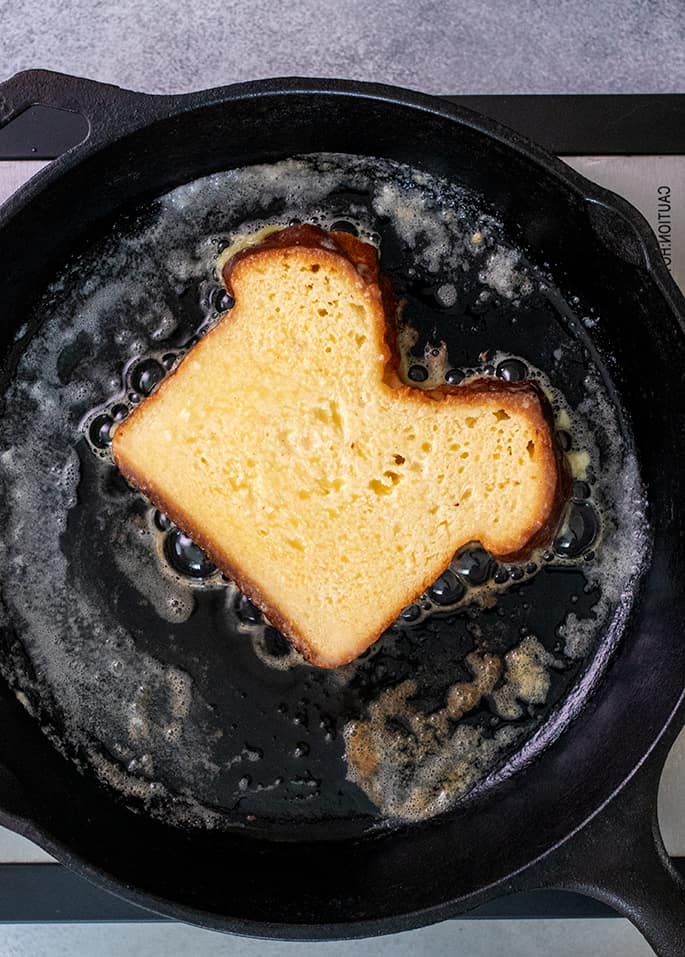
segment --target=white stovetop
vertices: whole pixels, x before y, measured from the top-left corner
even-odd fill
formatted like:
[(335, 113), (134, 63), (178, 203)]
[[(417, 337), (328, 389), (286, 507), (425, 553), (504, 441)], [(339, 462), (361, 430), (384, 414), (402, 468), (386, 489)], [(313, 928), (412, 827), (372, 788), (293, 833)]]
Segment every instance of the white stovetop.
[[(656, 231), (662, 225), (661, 235), (668, 237), (674, 277), (685, 290), (685, 156), (669, 157), (618, 157), (567, 157), (566, 161), (591, 179), (626, 196), (640, 209)], [(685, 856), (685, 730), (682, 731), (671, 752), (662, 779), (659, 796), (659, 818), (666, 848), (673, 856)], [(0, 862), (34, 863), (52, 861), (51, 857), (39, 847), (6, 829), (0, 828)], [(12, 193), (46, 164), (40, 161), (0, 161), (0, 203), (4, 202)], [(668, 187), (669, 209), (658, 199), (665, 195), (664, 186)], [(667, 221), (671, 228), (666, 231), (663, 226)]]

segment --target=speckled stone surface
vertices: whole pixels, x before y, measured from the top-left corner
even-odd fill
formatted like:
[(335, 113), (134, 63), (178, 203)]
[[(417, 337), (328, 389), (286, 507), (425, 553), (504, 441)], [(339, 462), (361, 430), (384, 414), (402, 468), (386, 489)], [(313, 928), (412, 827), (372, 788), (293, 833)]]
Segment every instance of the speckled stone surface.
[(682, 0), (560, 0), (383, 0), (207, 0), (187, 3), (180, 0), (72, 0), (0, 0), (0, 79), (30, 67), (52, 68), (151, 92), (187, 91), (241, 80), (283, 75), (332, 76), (388, 82), (435, 93), (685, 92), (685, 5)]

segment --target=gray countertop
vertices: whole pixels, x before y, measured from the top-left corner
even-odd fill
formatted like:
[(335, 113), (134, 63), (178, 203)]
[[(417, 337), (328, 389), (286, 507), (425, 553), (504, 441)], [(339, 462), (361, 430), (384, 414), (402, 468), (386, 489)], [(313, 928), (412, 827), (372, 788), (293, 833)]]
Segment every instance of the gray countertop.
[(331, 76), (389, 82), (435, 93), (676, 92), (685, 90), (685, 8), (680, 0), (555, 0), (412, 0), (333, 0), (252, 0), (245, 2), (206, 0), (202, 3), (182, 3), (177, 0), (121, 0), (117, 4), (100, 0), (0, 0), (0, 78), (30, 67), (52, 68), (151, 92), (186, 91), (260, 77), (292, 75)]

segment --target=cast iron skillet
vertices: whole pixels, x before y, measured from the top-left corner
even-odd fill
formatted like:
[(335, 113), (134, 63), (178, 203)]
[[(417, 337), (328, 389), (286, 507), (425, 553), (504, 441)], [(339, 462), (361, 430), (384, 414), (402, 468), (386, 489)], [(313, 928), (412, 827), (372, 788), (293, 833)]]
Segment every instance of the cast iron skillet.
[(685, 303), (665, 269), (649, 227), (630, 205), (593, 185), (520, 136), (476, 114), (432, 98), (387, 87), (345, 82), (291, 79), (252, 83), (180, 96), (148, 96), (49, 72), (29, 71), (0, 84), (0, 126), (34, 103), (80, 112), (89, 120), (89, 136), (34, 179), (0, 210), (0, 336), (5, 357), (35, 295), (82, 236), (120, 210), (208, 172), (313, 151), (327, 150), (389, 157), (461, 180), (485, 194), (538, 259), (557, 264), (604, 318), (595, 346), (615, 358), (611, 373), (631, 419), (642, 474), (649, 496), (655, 551), (635, 606), (601, 682), (569, 727), (530, 764), (440, 819), (371, 839), (277, 841), (236, 833), (185, 832), (128, 810), (61, 758), (4, 686), (0, 688), (0, 822), (35, 841), (79, 873), (118, 894), (161, 913), (222, 930), (265, 937), (303, 939), (352, 938), (399, 931), (454, 916), (500, 894), (541, 887), (577, 890), (606, 901), (632, 920), (662, 957), (685, 951), (685, 900), (683, 884), (667, 858), (657, 827), (656, 799), (660, 768), (684, 718), (685, 650), (680, 627), (685, 617), (685, 520), (683, 509)]

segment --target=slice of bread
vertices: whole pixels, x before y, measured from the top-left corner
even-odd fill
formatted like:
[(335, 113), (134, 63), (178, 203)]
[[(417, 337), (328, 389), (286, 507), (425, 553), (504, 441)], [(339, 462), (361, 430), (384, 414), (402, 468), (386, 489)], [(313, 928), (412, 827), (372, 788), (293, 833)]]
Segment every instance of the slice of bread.
[(376, 249), (348, 235), (304, 226), (287, 228), (236, 254), (222, 271), (236, 304), (116, 431), (113, 443), (114, 458), (125, 477), (173, 519), (264, 611), (270, 620), (317, 666), (334, 667), (352, 660), (368, 647), (407, 605), (437, 579), (462, 544), (477, 540), (496, 557), (514, 559), (554, 531), (562, 493), (562, 475), (542, 397), (532, 385), (481, 379), (470, 385), (425, 392), (399, 382), (394, 341), (395, 304), (388, 283), (379, 277)]

